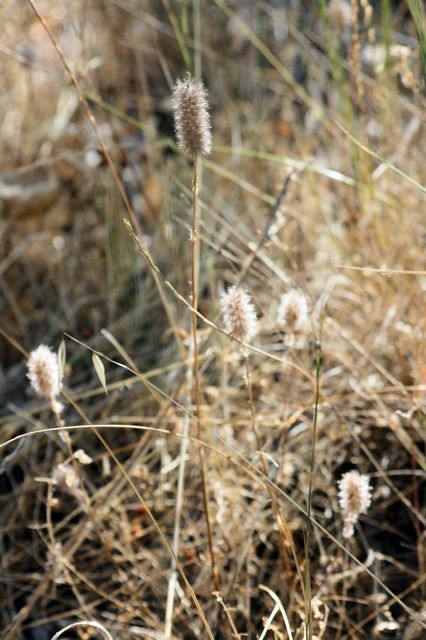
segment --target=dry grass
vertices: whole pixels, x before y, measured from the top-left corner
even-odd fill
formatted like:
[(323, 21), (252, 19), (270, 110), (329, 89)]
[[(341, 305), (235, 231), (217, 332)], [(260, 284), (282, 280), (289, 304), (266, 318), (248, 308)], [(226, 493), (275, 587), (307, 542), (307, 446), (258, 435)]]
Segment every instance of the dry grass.
[[(58, 2), (34, 0), (37, 16), (28, 1), (7, 0), (1, 4), (0, 185), (1, 432), (0, 473), (0, 627), (3, 640), (50, 640), (58, 630), (77, 621), (97, 621), (117, 640), (144, 638), (304, 638), (379, 638), (409, 640), (425, 637), (426, 585), (425, 495), (426, 315), (424, 99), (421, 60), (421, 5), (411, 1), (414, 20), (404, 4), (383, 2), (371, 12), (369, 2), (295, 3), (201, 2), (113, 0)], [(174, 81), (188, 69), (203, 76), (211, 101), (213, 150), (199, 174), (199, 278), (198, 321), (200, 422), (193, 392), (191, 320), (191, 167), (174, 143), (170, 95)], [(25, 366), (28, 353), (43, 342), (57, 350), (64, 336), (67, 353), (62, 397), (68, 440), (48, 405), (31, 394)], [(259, 315), (259, 331), (247, 351), (226, 335), (220, 315), (220, 296), (228, 285), (245, 285)], [(367, 475), (373, 488), (372, 504), (346, 541), (338, 499), (338, 479), (351, 468)], [(281, 296), (297, 287), (309, 300), (309, 325), (296, 335), (287, 334), (276, 320)], [(217, 585), (212, 579), (198, 451), (203, 450)], [(92, 353), (104, 364), (107, 395), (93, 365)], [(95, 637), (85, 624), (69, 631), (69, 638)]]

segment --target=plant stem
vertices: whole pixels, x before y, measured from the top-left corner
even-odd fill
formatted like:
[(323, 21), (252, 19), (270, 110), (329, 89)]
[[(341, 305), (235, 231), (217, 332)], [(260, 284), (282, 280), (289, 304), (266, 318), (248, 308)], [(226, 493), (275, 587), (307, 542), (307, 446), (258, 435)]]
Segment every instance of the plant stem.
[(171, 573), (169, 579), (166, 606), (164, 640), (170, 640), (172, 633), (174, 603), (175, 591), (178, 578), (178, 574), (176, 566), (176, 559), (179, 554), (179, 545), (181, 526), (181, 520), (183, 505), (185, 478), (186, 459), (188, 446), (190, 401), (192, 385), (192, 367), (188, 366), (186, 374), (185, 408), (186, 410), (183, 420), (183, 429), (179, 455), (180, 458), (176, 496), (176, 506), (173, 539), (172, 547), (174, 555), (171, 561)]
[[(264, 457), (260, 455), (262, 470), (266, 480), (266, 484), (273, 510), (277, 519), (280, 532), (280, 547), (283, 567), (287, 575), (289, 588), (291, 588), (291, 573), (288, 555), (287, 546), (291, 548), (292, 553), (295, 563), (298, 576), (303, 590), (304, 584), (302, 574), (300, 570), (296, 552), (290, 531), (288, 528), (283, 515), (280, 510), (274, 493), (268, 481), (268, 472)], [(251, 426), (255, 439), (257, 448), (261, 455), (261, 443), (256, 424), (256, 416), (254, 407), (252, 387), (251, 372), (249, 364), (248, 353), (247, 349), (243, 346), (243, 353), (245, 364), (245, 368), (246, 380), (251, 419)]]
[(313, 427), (310, 465), (308, 494), (307, 501), (307, 511), (305, 541), (305, 557), (306, 567), (305, 571), (306, 615), (307, 634), (308, 640), (312, 640), (313, 635), (312, 618), (311, 595), (310, 562), (309, 556), (310, 552), (310, 544), (312, 529), (311, 517), (313, 485), (313, 475), (315, 467), (315, 453), (317, 429), (321, 366), (321, 340), (317, 339), (315, 346), (315, 395), (314, 404)]
[[(202, 439), (201, 402), (199, 375), (197, 328), (198, 292), (197, 263), (197, 201), (198, 179), (198, 164), (196, 159), (193, 163), (192, 192), (192, 215), (191, 238), (191, 277), (192, 299), (192, 309), (191, 313), (194, 363), (194, 386), (196, 410), (197, 434), (198, 441)], [(208, 493), (206, 483), (206, 472), (205, 453), (203, 448), (200, 444), (198, 448), (204, 508), (207, 532), (207, 536), (211, 565), (212, 580), (215, 588), (218, 592), (219, 586), (215, 566), (215, 561), (209, 512), (208, 497)]]

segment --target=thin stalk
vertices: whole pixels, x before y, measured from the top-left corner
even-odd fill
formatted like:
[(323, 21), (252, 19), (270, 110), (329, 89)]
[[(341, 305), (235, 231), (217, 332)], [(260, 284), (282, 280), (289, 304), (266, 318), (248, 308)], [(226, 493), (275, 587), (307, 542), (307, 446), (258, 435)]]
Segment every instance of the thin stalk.
[(51, 407), (54, 414), (57, 427), (61, 427), (60, 436), (63, 440), (65, 442), (69, 458), (74, 470), (75, 476), (77, 478), (84, 510), (88, 515), (97, 533), (98, 537), (106, 552), (113, 566), (116, 568), (116, 563), (111, 553), (111, 550), (103, 538), (101, 530), (97, 523), (92, 510), (90, 498), (85, 488), (79, 466), (75, 457), (72, 441), (69, 433), (64, 422), (61, 417), (57, 402), (55, 398), (51, 398)]
[[(284, 569), (287, 575), (289, 587), (291, 588), (291, 574), (288, 555), (285, 540), (291, 549), (300, 583), (303, 591), (304, 587), (303, 577), (300, 570), (296, 552), (291, 535), (284, 518), (280, 510), (274, 493), (268, 481), (268, 472), (264, 456), (260, 456), (263, 473), (267, 482), (267, 487), (273, 510), (276, 516), (281, 534), (280, 541), (281, 555)], [(245, 365), (246, 382), (251, 419), (251, 426), (255, 439), (257, 448), (261, 454), (261, 443), (256, 424), (256, 418), (253, 397), (251, 371), (249, 365), (248, 350), (243, 346), (243, 353)]]
[[(113, 566), (119, 575), (120, 572), (112, 552), (111, 546), (102, 534), (102, 531), (97, 521), (93, 511), (90, 498), (85, 488), (79, 465), (76, 459), (71, 438), (64, 421), (61, 417), (60, 409), (57, 400), (53, 396), (50, 400), (52, 410), (55, 417), (56, 426), (61, 428), (60, 435), (61, 439), (65, 442), (69, 458), (74, 470), (75, 476), (78, 482), (79, 491), (83, 508), (93, 525), (99, 540), (105, 551), (105, 555), (110, 561), (112, 568)], [(129, 597), (131, 594), (127, 586), (126, 587)]]
[(65, 443), (70, 461), (73, 467), (75, 475), (78, 480), (82, 498), (83, 498), (84, 506), (87, 513), (90, 513), (90, 500), (85, 490), (83, 482), (80, 474), (79, 467), (75, 458), (71, 438), (68, 431), (64, 428), (65, 424), (61, 417), (60, 408), (56, 399), (53, 396), (50, 401), (52, 411), (55, 417), (56, 426), (64, 429), (60, 432), (60, 436)]
[[(192, 305), (191, 317), (192, 323), (193, 352), (194, 358), (194, 386), (196, 410), (197, 436), (198, 440), (202, 440), (201, 400), (199, 374), (198, 351), (197, 326), (198, 297), (197, 256), (198, 243), (197, 242), (197, 202), (198, 180), (198, 162), (194, 159), (193, 166), (192, 189), (192, 215), (191, 238), (191, 283)], [(198, 448), (205, 517), (206, 523), (208, 545), (211, 563), (212, 580), (215, 588), (219, 592), (219, 585), (216, 573), (215, 562), (215, 558), (213, 546), (208, 501), (208, 493), (206, 483), (206, 472), (205, 453), (203, 447), (199, 446)]]
[[(425, 575), (425, 567), (424, 538), (421, 526), (420, 520), (417, 514), (421, 514), (422, 511), (419, 496), (419, 491), (418, 480), (416, 475), (417, 463), (415, 453), (412, 449), (411, 455), (412, 469), (412, 482), (413, 502), (416, 513), (415, 522), (415, 527), (417, 539), (417, 552), (420, 575)], [(426, 584), (422, 582), (421, 591), (423, 597), (426, 597)]]
[(321, 340), (317, 339), (315, 346), (315, 393), (314, 404), (313, 427), (311, 453), (307, 507), (306, 527), (305, 538), (305, 560), (306, 564), (305, 573), (305, 594), (307, 635), (308, 640), (312, 640), (313, 635), (311, 595), (310, 560), (309, 556), (310, 552), (310, 545), (312, 530), (311, 514), (312, 508), (313, 480), (313, 476), (315, 468), (315, 456), (317, 429), (320, 384), (321, 362)]
[(181, 525), (185, 479), (186, 458), (189, 441), (189, 408), (192, 383), (192, 369), (189, 365), (186, 372), (186, 398), (185, 403), (186, 411), (184, 415), (182, 437), (180, 445), (180, 459), (178, 473), (178, 478), (176, 496), (176, 505), (174, 529), (172, 547), (174, 555), (171, 561), (171, 572), (168, 585), (168, 589), (166, 606), (164, 640), (169, 640), (172, 633), (172, 626), (175, 592), (178, 576), (176, 565), (176, 560), (179, 554), (179, 544)]
[(201, 33), (201, 24), (202, 26), (200, 0), (193, 0), (193, 16), (194, 38), (194, 76), (197, 80), (201, 79), (202, 64)]

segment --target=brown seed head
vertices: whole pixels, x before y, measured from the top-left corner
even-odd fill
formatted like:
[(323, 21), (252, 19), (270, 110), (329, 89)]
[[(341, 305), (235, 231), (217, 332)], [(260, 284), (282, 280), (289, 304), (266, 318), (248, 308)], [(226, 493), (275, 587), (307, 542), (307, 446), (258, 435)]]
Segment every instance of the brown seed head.
[(178, 80), (173, 89), (172, 103), (174, 112), (175, 130), (178, 144), (183, 150), (186, 156), (192, 160), (200, 156), (205, 156), (209, 154), (211, 150), (211, 131), (208, 105), (207, 92), (202, 82), (195, 81), (188, 73), (184, 79)]

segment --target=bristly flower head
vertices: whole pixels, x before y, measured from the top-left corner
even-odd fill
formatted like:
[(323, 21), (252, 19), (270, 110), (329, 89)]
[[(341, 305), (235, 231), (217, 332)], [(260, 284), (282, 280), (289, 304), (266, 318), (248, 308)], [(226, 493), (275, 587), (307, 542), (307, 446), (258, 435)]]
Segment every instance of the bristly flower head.
[(236, 286), (231, 286), (221, 295), (221, 308), (226, 331), (234, 338), (243, 342), (247, 342), (256, 334), (257, 328), (257, 317), (255, 309), (246, 290)]
[(283, 327), (288, 333), (297, 333), (303, 331), (307, 323), (308, 317), (308, 305), (305, 295), (300, 290), (294, 289), (281, 296), (280, 304), (279, 304), (277, 321), (279, 325)]
[(346, 539), (352, 537), (354, 533), (354, 526), (358, 519), (360, 514), (366, 513), (371, 503), (371, 489), (368, 477), (360, 474), (357, 470), (352, 470), (342, 475), (338, 484), (339, 492), (339, 503), (343, 513), (344, 523), (343, 535)]
[(43, 344), (31, 352), (28, 362), (28, 377), (32, 387), (36, 394), (41, 398), (53, 400), (60, 393), (60, 387), (58, 365), (57, 355), (46, 345)]
[(174, 112), (175, 130), (178, 144), (182, 149), (187, 157), (194, 161), (198, 156), (205, 156), (209, 154), (211, 150), (211, 134), (210, 119), (208, 109), (208, 94), (202, 82), (195, 81), (188, 72), (185, 78), (176, 82), (173, 90), (172, 103)]

